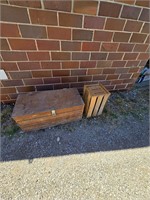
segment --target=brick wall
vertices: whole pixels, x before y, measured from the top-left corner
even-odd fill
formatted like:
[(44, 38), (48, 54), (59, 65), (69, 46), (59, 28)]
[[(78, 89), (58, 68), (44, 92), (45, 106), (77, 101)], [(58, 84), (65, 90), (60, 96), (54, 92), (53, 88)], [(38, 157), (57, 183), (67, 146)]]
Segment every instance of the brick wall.
[(57, 89), (71, 87), (75, 87), (82, 91), (82, 88), (85, 83), (95, 83), (100, 82), (106, 86), (109, 90), (130, 89), (138, 76), (141, 69), (145, 64), (149, 57), (149, 1), (137, 0), (130, 0), (80, 1), (76, 0), (72, 1), (49, 1), (43, 0), (29, 1), (1, 0), (1, 68), (5, 70), (10, 80), (2, 80), (0, 84), (1, 86), (1, 102), (14, 102), (18, 94), (24, 92)]

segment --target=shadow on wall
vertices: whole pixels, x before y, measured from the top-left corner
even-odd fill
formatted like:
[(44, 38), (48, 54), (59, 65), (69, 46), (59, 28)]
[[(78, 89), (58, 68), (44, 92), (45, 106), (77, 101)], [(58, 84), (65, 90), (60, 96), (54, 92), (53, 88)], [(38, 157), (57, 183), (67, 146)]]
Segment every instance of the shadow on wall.
[(120, 150), (124, 149), (145, 147), (149, 145), (148, 121), (147, 119), (148, 115), (143, 119), (136, 119), (131, 116), (126, 119), (125, 117), (116, 118), (114, 114), (110, 119), (105, 119), (101, 116), (97, 117), (98, 118), (84, 119), (84, 118), (80, 121), (67, 124), (48, 129), (37, 131), (38, 132), (25, 133), (10, 139), (7, 137), (2, 137), (2, 152), (1, 150), (2, 161), (6, 161), (28, 159), (30, 164), (34, 158), (57, 156), (88, 153), (104, 151)]

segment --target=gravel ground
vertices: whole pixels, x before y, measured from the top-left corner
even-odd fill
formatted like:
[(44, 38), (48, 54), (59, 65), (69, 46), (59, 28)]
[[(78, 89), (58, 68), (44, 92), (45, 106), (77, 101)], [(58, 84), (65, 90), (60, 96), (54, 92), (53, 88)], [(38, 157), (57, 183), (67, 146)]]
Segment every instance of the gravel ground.
[[(149, 148), (148, 99), (148, 86), (140, 87), (137, 86), (128, 92), (118, 92), (112, 94), (102, 115), (98, 117), (87, 119), (84, 118), (80, 121), (28, 133), (22, 133), (20, 130), (12, 136), (12, 134), (8, 136), (6, 129), (6, 124), (13, 123), (4, 114), (3, 118), (2, 127), (3, 135), (1, 139), (1, 169), (0, 173), (2, 183), (0, 184), (1, 192), (1, 199), (29, 199), (73, 200), (86, 200), (129, 199), (146, 200), (150, 199), (150, 191), (148, 187), (148, 183), (150, 175), (149, 156)], [(8, 106), (2, 106), (2, 114), (7, 112)]]

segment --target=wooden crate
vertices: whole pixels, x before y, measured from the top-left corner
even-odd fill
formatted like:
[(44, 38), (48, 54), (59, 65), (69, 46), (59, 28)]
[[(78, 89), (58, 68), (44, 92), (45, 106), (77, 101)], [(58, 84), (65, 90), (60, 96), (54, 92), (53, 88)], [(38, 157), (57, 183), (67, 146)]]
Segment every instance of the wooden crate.
[(82, 117), (83, 112), (84, 108), (84, 103), (77, 89), (73, 88), (69, 89), (62, 89), (60, 90), (48, 91), (32, 92), (24, 94), (20, 94), (17, 99), (12, 115), (12, 117), (20, 127), (21, 129), (25, 131), (36, 130), (43, 128), (54, 126), (59, 124), (63, 124), (72, 121), (81, 119)]
[(85, 110), (84, 110), (86, 117), (96, 116), (102, 114), (102, 112), (106, 103), (108, 98), (109, 98), (110, 94), (110, 92), (101, 84), (94, 84), (90, 85), (84, 85), (83, 97), (85, 104)]

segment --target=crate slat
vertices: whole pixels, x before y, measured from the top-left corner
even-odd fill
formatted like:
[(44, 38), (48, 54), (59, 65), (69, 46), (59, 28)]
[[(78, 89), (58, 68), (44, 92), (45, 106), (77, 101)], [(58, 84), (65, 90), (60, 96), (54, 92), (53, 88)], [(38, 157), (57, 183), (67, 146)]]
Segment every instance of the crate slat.
[(98, 98), (97, 96), (97, 101), (94, 109), (93, 116), (96, 116), (100, 107), (103, 96), (99, 96)]
[(95, 104), (97, 97), (93, 96), (95, 97), (92, 97), (88, 110), (87, 117), (91, 117)]

